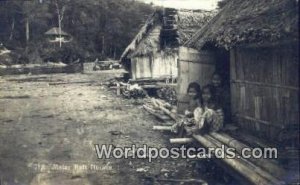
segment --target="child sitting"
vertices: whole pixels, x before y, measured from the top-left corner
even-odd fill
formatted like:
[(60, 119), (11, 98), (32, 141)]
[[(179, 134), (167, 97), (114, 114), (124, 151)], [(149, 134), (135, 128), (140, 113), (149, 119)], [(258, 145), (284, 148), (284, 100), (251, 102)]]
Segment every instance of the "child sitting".
[[(222, 109), (215, 99), (212, 88), (209, 86), (205, 86), (202, 91), (202, 94), (200, 99), (199, 106), (194, 110), (193, 115), (193, 120), (191, 120), (187, 123), (184, 123), (183, 126), (185, 128), (187, 135), (188, 135), (199, 132), (203, 133), (208, 132), (213, 132), (218, 131), (223, 127), (224, 117), (223, 111)], [(176, 129), (172, 130), (176, 132)], [(175, 128), (174, 126), (172, 127)]]

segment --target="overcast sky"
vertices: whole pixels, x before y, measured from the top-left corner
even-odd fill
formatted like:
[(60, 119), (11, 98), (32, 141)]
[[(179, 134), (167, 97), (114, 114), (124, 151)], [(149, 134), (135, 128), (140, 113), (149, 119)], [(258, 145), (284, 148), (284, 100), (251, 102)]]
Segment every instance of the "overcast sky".
[(181, 8), (188, 9), (202, 9), (211, 10), (216, 8), (218, 0), (139, 0), (148, 3), (152, 2), (156, 5), (167, 7), (177, 8), (177, 9)]

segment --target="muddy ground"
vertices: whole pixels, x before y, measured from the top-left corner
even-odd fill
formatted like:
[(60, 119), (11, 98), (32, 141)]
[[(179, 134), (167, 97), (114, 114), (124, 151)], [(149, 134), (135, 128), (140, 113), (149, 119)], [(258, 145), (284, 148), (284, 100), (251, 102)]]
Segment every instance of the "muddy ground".
[(117, 147), (130, 146), (134, 144), (138, 146), (145, 144), (152, 147), (170, 147), (168, 140), (173, 135), (151, 130), (153, 125), (160, 125), (161, 123), (142, 109), (143, 100), (129, 100), (121, 97), (117, 97), (115, 92), (102, 85), (105, 80), (120, 75), (120, 71), (112, 71), (76, 74), (30, 75), (8, 76), (0, 77), (0, 185), (61, 185), (73, 185), (144, 184), (181, 184), (179, 183), (155, 182), (152, 178), (161, 178), (168, 179), (172, 178), (181, 179), (197, 178), (206, 180), (211, 184), (219, 184), (223, 182), (223, 175), (210, 175), (208, 171), (204, 174), (197, 168), (198, 162), (185, 159), (157, 159), (150, 163), (145, 159), (97, 159), (94, 144), (111, 144)]

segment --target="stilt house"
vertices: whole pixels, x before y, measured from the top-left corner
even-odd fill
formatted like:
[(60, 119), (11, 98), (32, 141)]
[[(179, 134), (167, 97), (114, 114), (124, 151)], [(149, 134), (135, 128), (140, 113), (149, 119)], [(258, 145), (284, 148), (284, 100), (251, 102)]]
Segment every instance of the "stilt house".
[(125, 50), (121, 57), (121, 61), (129, 72), (131, 78), (135, 80), (140, 79), (160, 79), (169, 78), (176, 79), (178, 75), (177, 63), (179, 46), (191, 38), (193, 34), (210, 20), (214, 12), (199, 10), (179, 10), (167, 8), (162, 10), (158, 10), (152, 15), (150, 17), (130, 44)]

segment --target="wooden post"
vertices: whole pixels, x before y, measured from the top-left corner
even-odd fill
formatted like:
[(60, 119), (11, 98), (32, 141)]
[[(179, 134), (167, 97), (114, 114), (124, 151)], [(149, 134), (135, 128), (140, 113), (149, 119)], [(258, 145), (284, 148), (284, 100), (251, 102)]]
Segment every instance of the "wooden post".
[(102, 38), (102, 54), (104, 57), (105, 53), (105, 49), (104, 51), (105, 45), (105, 39), (104, 41), (105, 37), (103, 35)]
[(13, 40), (14, 33), (15, 23), (15, 19), (14, 16), (12, 22), (11, 26), (11, 30), (9, 40)]
[(117, 96), (120, 96), (121, 92), (120, 85), (120, 83), (117, 83)]
[(61, 11), (60, 8), (58, 1), (56, 0), (55, 4), (56, 6), (57, 16), (58, 20), (59, 34), (59, 44), (61, 48), (62, 44), (62, 36), (61, 38), (62, 34), (61, 36), (62, 28), (61, 29), (62, 25), (62, 23), (61, 25), (64, 15), (65, 8), (63, 5)]
[(30, 37), (30, 30), (29, 23), (29, 19), (27, 16), (26, 21), (26, 43), (28, 44)]

